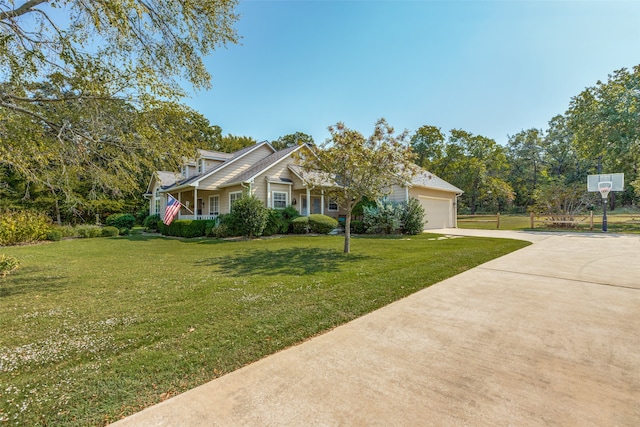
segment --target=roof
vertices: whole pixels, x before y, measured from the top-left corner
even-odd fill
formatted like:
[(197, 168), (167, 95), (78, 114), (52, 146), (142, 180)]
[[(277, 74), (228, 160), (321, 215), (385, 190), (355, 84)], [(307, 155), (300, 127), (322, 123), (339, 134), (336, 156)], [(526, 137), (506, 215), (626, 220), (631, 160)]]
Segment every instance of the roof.
[(220, 186), (221, 187), (229, 186), (249, 181), (262, 173), (283, 159), (287, 157), (292, 153), (300, 148), (302, 146), (292, 146), (276, 152), (259, 161), (245, 171), (235, 176)]
[(151, 186), (155, 178), (159, 182), (161, 190), (174, 185), (177, 179), (177, 176), (175, 172), (165, 171), (155, 171), (155, 172), (150, 181), (147, 190), (147, 194), (152, 192)]
[(449, 183), (433, 174), (425, 170), (421, 170), (411, 181), (411, 186), (418, 186), (423, 187), (462, 194), (463, 192), (462, 190)]
[(216, 151), (199, 149), (198, 152), (200, 156), (200, 157), (208, 159), (223, 160), (227, 160), (231, 158), (236, 153), (227, 153)]
[[(263, 142), (252, 145), (253, 146), (246, 147), (233, 153), (228, 154), (229, 157), (222, 163), (207, 171), (203, 173), (195, 175), (181, 181), (177, 181), (173, 187), (174, 189), (180, 187), (186, 186), (197, 181), (199, 181), (207, 177), (232, 163), (239, 158), (260, 147), (265, 145), (273, 150), (273, 148), (267, 141), (263, 141)], [(211, 151), (208, 153), (219, 153)], [(205, 149), (200, 151), (206, 151)]]

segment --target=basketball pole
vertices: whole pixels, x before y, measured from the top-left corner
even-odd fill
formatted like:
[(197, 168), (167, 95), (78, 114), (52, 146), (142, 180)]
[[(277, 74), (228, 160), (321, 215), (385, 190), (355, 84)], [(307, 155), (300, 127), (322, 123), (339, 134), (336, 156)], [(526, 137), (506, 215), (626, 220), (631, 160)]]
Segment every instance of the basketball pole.
[(608, 231), (607, 222), (607, 209), (608, 193), (607, 196), (603, 197), (603, 214), (602, 229), (603, 233)]

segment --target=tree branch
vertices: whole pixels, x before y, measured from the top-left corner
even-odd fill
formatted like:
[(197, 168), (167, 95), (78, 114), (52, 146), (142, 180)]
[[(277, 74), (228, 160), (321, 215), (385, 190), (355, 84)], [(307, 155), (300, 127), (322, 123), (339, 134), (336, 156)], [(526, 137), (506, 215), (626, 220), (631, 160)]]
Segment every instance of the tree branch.
[(9, 11), (0, 12), (0, 20), (4, 21), (5, 20), (14, 18), (23, 15), (32, 11), (31, 9), (36, 6), (40, 4), (49, 2), (49, 0), (29, 0), (17, 8)]

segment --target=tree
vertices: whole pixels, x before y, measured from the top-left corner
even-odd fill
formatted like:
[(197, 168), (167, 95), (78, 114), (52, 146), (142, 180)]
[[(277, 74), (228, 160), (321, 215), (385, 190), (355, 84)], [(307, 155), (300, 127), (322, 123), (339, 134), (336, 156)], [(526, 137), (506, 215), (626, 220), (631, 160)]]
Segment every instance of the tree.
[(508, 163), (504, 148), (491, 139), (464, 131), (455, 129), (451, 131), (445, 152), (449, 155), (445, 162), (447, 166), (446, 173), (441, 177), (465, 191), (459, 200), (468, 206), (472, 214), (476, 212), (482, 201), (488, 202), (495, 207), (500, 208), (501, 203), (511, 203), (513, 199), (513, 191), (511, 187), (506, 181), (508, 170)]
[(232, 153), (234, 152), (250, 146), (256, 144), (257, 142), (254, 138), (246, 136), (237, 136), (229, 134), (228, 135), (219, 137), (214, 144), (212, 148), (213, 150), (228, 153)]
[[(237, 18), (233, 11), (237, 0), (207, 2), (187, 0), (178, 2), (155, 0), (99, 0), (88, 2), (65, 0), (26, 0), (0, 3), (0, 81), (0, 160), (0, 164), (17, 171), (28, 181), (47, 187), (56, 200), (73, 198), (75, 181), (87, 184), (90, 199), (108, 193), (115, 197), (133, 191), (142, 171), (148, 170), (155, 163), (177, 164), (182, 157), (193, 157), (195, 141), (209, 138), (202, 135), (185, 135), (199, 117), (192, 111), (175, 103), (185, 93), (177, 82), (186, 81), (196, 89), (209, 87), (210, 77), (201, 59), (217, 46), (236, 42), (237, 36), (232, 26)], [(183, 132), (174, 132), (177, 124)]]
[[(186, 80), (197, 88), (209, 87), (210, 77), (201, 58), (218, 46), (237, 42), (237, 35), (232, 26), (238, 18), (233, 11), (237, 0), (200, 1), (188, 0), (178, 2), (158, 0), (98, 0), (87, 2), (68, 0), (24, 0), (0, 3), (0, 27), (3, 31), (0, 46), (0, 68), (12, 83), (26, 84), (53, 74), (60, 74), (66, 77), (89, 77), (93, 70), (102, 70), (102, 76), (110, 81), (128, 82), (130, 86), (119, 88), (124, 91), (135, 91), (162, 96), (174, 96), (182, 92), (177, 83), (177, 79)], [(11, 102), (16, 94), (5, 91), (2, 102)], [(87, 79), (85, 89), (91, 89), (91, 81)], [(95, 96), (89, 90), (81, 96)]]
[(426, 125), (419, 128), (411, 138), (411, 146), (413, 151), (416, 155), (416, 164), (436, 174), (437, 164), (442, 158), (444, 154), (444, 144), (445, 138), (440, 129), (434, 126), (428, 126)]
[(527, 129), (509, 137), (507, 154), (510, 167), (509, 182), (516, 194), (515, 199), (518, 206), (531, 206), (534, 202), (534, 194), (539, 186), (541, 181), (546, 173), (543, 161), (543, 132), (537, 129)]
[(566, 114), (569, 127), (574, 135), (574, 147), (581, 156), (592, 161), (592, 170), (597, 173), (624, 172), (627, 183), (632, 181), (638, 196), (640, 196), (640, 181), (638, 173), (640, 166), (640, 64), (630, 70), (622, 69), (615, 71), (606, 82), (598, 81), (595, 86), (587, 88), (573, 99)]
[(306, 144), (310, 146), (314, 146), (314, 141), (312, 136), (301, 132), (296, 132), (293, 134), (289, 134), (279, 137), (278, 139), (271, 142), (272, 147), (279, 151), (289, 147), (294, 146)]
[(394, 130), (383, 118), (376, 122), (373, 133), (368, 139), (356, 131), (348, 128), (341, 122), (327, 128), (332, 136), (322, 144), (313, 149), (313, 152), (298, 156), (297, 160), (303, 171), (307, 184), (315, 189), (324, 191), (325, 196), (330, 198), (346, 211), (344, 253), (350, 253), (350, 225), (353, 208), (365, 197), (373, 201), (389, 193), (393, 185), (406, 185), (414, 174), (413, 156), (410, 146), (406, 143), (407, 131), (395, 136)]

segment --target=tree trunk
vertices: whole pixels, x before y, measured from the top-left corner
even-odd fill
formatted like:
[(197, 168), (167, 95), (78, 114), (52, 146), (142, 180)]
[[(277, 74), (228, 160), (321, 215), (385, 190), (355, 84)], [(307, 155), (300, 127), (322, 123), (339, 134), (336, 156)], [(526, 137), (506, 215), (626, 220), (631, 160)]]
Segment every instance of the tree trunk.
[(59, 204), (56, 192), (54, 188), (50, 187), (54, 200), (54, 209), (56, 216), (56, 220), (59, 226), (62, 226), (61, 216), (60, 211)]
[(349, 207), (346, 214), (345, 223), (345, 230), (344, 249), (344, 253), (350, 253), (350, 227), (351, 219), (352, 207)]

